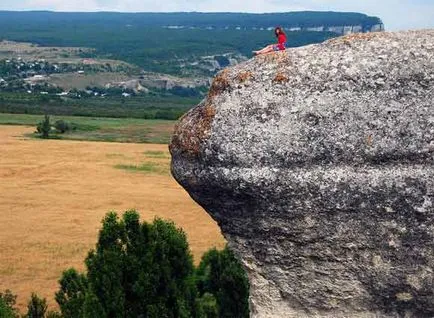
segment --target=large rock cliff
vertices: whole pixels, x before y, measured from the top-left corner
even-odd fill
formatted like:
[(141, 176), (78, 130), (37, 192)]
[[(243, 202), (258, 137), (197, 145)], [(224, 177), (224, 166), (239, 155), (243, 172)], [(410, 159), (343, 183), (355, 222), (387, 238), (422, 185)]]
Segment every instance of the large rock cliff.
[(303, 28), (297, 27), (289, 28), (289, 31), (309, 31), (324, 32), (324, 31), (328, 32), (332, 32), (341, 35), (345, 35), (357, 33), (380, 32), (385, 30), (385, 26), (382, 22), (378, 22), (380, 23), (369, 25), (360, 25), (362, 24), (354, 25), (346, 25), (324, 26), (311, 27)]
[(254, 317), (434, 317), (434, 30), (413, 32), (361, 34), (342, 37), (320, 44), (257, 57), (219, 73), (214, 80), (207, 99), (184, 116), (177, 127), (171, 145), (173, 175), (198, 203), (204, 207), (219, 224), (230, 245), (238, 254), (248, 272), (251, 285), (251, 310)]

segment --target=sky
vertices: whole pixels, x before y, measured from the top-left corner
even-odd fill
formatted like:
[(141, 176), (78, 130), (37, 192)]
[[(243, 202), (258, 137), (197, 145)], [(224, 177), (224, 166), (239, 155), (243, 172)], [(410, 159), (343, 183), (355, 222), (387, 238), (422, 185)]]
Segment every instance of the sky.
[(428, 28), (434, 28), (434, 0), (313, 0), (208, 0), (167, 0), (163, 1), (147, 0), (0, 0), (0, 10), (37, 10), (70, 11), (82, 12), (97, 11), (142, 12), (163, 12), (186, 11), (215, 12), (255, 12), (253, 13), (299, 11), (306, 10), (359, 12), (364, 13), (382, 18), (387, 30), (402, 30)]

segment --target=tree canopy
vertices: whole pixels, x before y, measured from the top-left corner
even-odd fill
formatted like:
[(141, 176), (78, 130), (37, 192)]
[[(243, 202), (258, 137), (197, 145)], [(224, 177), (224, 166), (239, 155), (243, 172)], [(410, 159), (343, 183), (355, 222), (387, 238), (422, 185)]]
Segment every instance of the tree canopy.
[(196, 317), (200, 318), (213, 317), (248, 317), (248, 284), (246, 276), (239, 263), (231, 252), (226, 249), (220, 252), (214, 249), (205, 255), (198, 269), (194, 267), (185, 233), (171, 222), (156, 219), (153, 223), (140, 222), (137, 212), (128, 210), (121, 219), (114, 213), (110, 213), (104, 218), (95, 249), (89, 252), (85, 262), (87, 270), (86, 274), (80, 274), (74, 269), (66, 270), (60, 280), (60, 289), (55, 296), (64, 318), (117, 317)]

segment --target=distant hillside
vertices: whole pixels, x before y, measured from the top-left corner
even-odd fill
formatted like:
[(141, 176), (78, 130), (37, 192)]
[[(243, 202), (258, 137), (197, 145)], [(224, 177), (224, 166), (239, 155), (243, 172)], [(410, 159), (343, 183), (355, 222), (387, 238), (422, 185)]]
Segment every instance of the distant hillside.
[(250, 58), (253, 50), (275, 41), (272, 29), (279, 24), (287, 30), (289, 46), (294, 47), (321, 42), (345, 33), (374, 31), (384, 29), (380, 19), (357, 13), (307, 12), (265, 14), (221, 13), (66, 13), (44, 12), (14, 12), (0, 11), (0, 112), (63, 115), (176, 119), (190, 107), (198, 103), (207, 92), (211, 77), (224, 67), (237, 64)]
[(304, 28), (322, 26), (349, 26), (358, 25), (362, 26), (364, 30), (370, 30), (371, 27), (382, 23), (381, 19), (377, 17), (371, 17), (364, 14), (356, 13), (326, 12), (300, 12), (255, 14), (247, 13), (200, 13), (196, 12), (186, 13), (111, 13), (107, 12), (93, 13), (66, 13), (42, 11), (36, 12), (18, 12), (0, 11), (0, 24), (14, 22), (21, 20), (25, 20), (29, 23), (44, 24), (59, 23), (67, 25), (70, 24), (81, 24), (104, 25), (108, 23), (118, 26), (123, 26), (127, 25), (136, 26), (179, 26), (203, 28), (210, 27), (221, 28), (232, 27), (251, 28), (266, 27), (281, 25), (288, 28), (297, 27)]
[(357, 13), (307, 12), (255, 14), (235, 13), (69, 13), (46, 12), (22, 12), (0, 11), (0, 39), (29, 42), (45, 46), (69, 46), (95, 48), (92, 53), (86, 52), (81, 56), (122, 60), (140, 66), (143, 70), (185, 76), (211, 76), (221, 67), (251, 56), (252, 50), (274, 41), (273, 33), (268, 29), (280, 24), (288, 31), (289, 45), (293, 47), (320, 42), (343, 33), (372, 31), (383, 29), (383, 24), (379, 18)]

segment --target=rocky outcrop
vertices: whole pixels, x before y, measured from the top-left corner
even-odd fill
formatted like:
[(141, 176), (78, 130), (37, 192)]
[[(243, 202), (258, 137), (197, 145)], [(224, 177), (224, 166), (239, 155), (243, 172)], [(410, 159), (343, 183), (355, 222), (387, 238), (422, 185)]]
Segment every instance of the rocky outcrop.
[(434, 30), (413, 32), (358, 34), (335, 39), (325, 43), (257, 57), (219, 73), (214, 80), (207, 99), (184, 116), (177, 126), (171, 145), (173, 175), (190, 194), (219, 224), (230, 245), (238, 254), (248, 272), (251, 285), (251, 312), (254, 317), (434, 317)]
[(364, 25), (335, 26), (324, 27), (323, 31), (326, 31), (336, 33), (340, 35), (343, 35), (359, 33), (380, 32), (384, 31), (385, 29), (383, 22), (378, 24), (362, 26)]
[(302, 31), (325, 32), (332, 32), (341, 35), (345, 35), (358, 33), (381, 32), (385, 30), (384, 23), (377, 23), (379, 24), (367, 25), (350, 25), (322, 26), (302, 28), (298, 27), (299, 28), (289, 28), (289, 31), (299, 31), (304, 30)]
[(188, 78), (183, 78), (170, 75), (166, 74), (144, 72), (140, 77), (140, 83), (144, 86), (148, 88), (154, 88), (166, 90), (169, 90), (175, 87), (193, 88), (198, 87), (209, 86), (210, 82), (210, 79), (204, 77)]
[(117, 87), (125, 90), (128, 89), (133, 91), (136, 93), (143, 93), (143, 92), (147, 93), (149, 90), (145, 87), (141, 85), (140, 80), (136, 79), (128, 79), (130, 80), (120, 82), (108, 83), (105, 86), (105, 88)]

